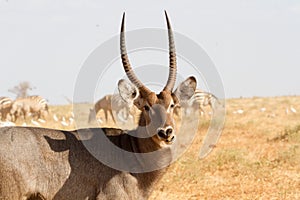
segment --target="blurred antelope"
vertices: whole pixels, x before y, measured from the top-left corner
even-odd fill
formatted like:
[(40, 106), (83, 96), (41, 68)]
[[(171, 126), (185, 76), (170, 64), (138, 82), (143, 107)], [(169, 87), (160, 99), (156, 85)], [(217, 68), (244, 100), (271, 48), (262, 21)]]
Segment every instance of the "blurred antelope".
[(14, 121), (16, 121), (18, 118), (23, 117), (25, 121), (29, 116), (32, 116), (38, 118), (36, 119), (44, 118), (49, 114), (47, 101), (43, 98), (40, 96), (30, 96), (23, 98), (19, 98), (14, 101), (12, 105), (12, 108), (10, 112)]
[(96, 120), (96, 116), (99, 111), (100, 113), (100, 110), (104, 110), (103, 111), (105, 115), (105, 119), (107, 123), (108, 117), (108, 113), (110, 113), (111, 117), (115, 124), (115, 120), (112, 111), (111, 101), (112, 95), (106, 95), (95, 103), (94, 107), (90, 109), (89, 117), (88, 119), (88, 123), (90, 123)]
[[(196, 89), (195, 93), (192, 97), (192, 98), (187, 101), (181, 102), (181, 107), (184, 111), (186, 115), (189, 114), (190, 114), (191, 110), (194, 111), (199, 111), (201, 116), (205, 114), (205, 107), (209, 106), (211, 110), (212, 109), (213, 110), (215, 102), (219, 102), (218, 98), (214, 95), (212, 93), (206, 92), (202, 90), (198, 89)], [(175, 112), (177, 113), (180, 111), (177, 108)]]
[(102, 109), (105, 115), (105, 120), (107, 123), (108, 119), (108, 113), (109, 113), (114, 123), (116, 123), (116, 121), (114, 117), (113, 111), (116, 111), (116, 116), (120, 119), (122, 120), (120, 115), (123, 110), (123, 116), (121, 116), (126, 118), (122, 119), (128, 120), (130, 114), (132, 116), (134, 115), (133, 108), (133, 104), (128, 104), (128, 102), (125, 102), (123, 98), (118, 94), (113, 94), (115, 95), (107, 95), (102, 98), (96, 102), (94, 106), (90, 111), (88, 121), (90, 123), (96, 120), (96, 117), (98, 113), (99, 113)]
[[(118, 86), (121, 97), (129, 104), (134, 104), (140, 111), (139, 125), (135, 130), (125, 131), (120, 129), (108, 128), (85, 129), (73, 131), (52, 130), (41, 128), (26, 128), (22, 127), (0, 128), (0, 199), (12, 200), (19, 199), (61, 199), (66, 200), (95, 199), (110, 200), (114, 199), (131, 200), (143, 200), (148, 199), (153, 187), (167, 169), (162, 167), (172, 163), (173, 147), (176, 136), (173, 114), (174, 107), (181, 101), (189, 99), (194, 93), (196, 85), (196, 78), (190, 77), (182, 82), (175, 91), (173, 90), (175, 82), (177, 68), (173, 33), (166, 13), (166, 18), (168, 27), (170, 63), (169, 77), (164, 88), (158, 95), (149, 89), (137, 78), (132, 69), (126, 52), (124, 30), (124, 14), (122, 19), (120, 43), (121, 47), (121, 58), (125, 72), (130, 81), (120, 80)], [(114, 159), (119, 163), (123, 163), (125, 168), (130, 169), (137, 168), (144, 169), (150, 166), (158, 167), (148, 172), (132, 173), (126, 170), (110, 168), (99, 161), (85, 148), (84, 144), (93, 146), (93, 151), (108, 158)], [(103, 150), (105, 136), (125, 154), (130, 153), (133, 163), (129, 162), (126, 156), (115, 156), (112, 145)], [(148, 153), (158, 152), (160, 155), (147, 159)]]
[(13, 101), (13, 100), (7, 97), (0, 97), (0, 120), (5, 121), (10, 121), (11, 119), (10, 111), (12, 107)]

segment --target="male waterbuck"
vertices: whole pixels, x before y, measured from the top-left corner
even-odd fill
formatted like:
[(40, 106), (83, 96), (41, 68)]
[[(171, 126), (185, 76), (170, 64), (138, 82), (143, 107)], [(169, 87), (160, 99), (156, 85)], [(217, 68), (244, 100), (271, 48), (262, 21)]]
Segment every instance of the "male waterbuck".
[[(125, 101), (133, 104), (141, 111), (138, 128), (130, 131), (124, 131), (120, 129), (106, 128), (84, 129), (72, 131), (64, 131), (39, 128), (13, 127), (0, 129), (0, 199), (14, 200), (19, 199), (47, 199), (78, 200), (82, 199), (113, 200), (121, 199), (130, 200), (140, 200), (148, 198), (153, 187), (167, 169), (161, 167), (172, 162), (172, 150), (175, 143), (176, 134), (173, 116), (174, 107), (182, 100), (187, 100), (193, 95), (196, 87), (196, 81), (194, 77), (190, 77), (180, 84), (177, 89), (173, 92), (176, 76), (176, 59), (173, 35), (166, 13), (169, 41), (169, 77), (164, 88), (158, 95), (149, 89), (137, 78), (132, 69), (126, 52), (124, 30), (124, 14), (122, 21), (120, 43), (122, 64), (130, 81), (120, 80), (118, 86), (120, 94)], [(113, 148), (121, 149), (124, 154), (130, 153), (132, 161), (125, 157), (120, 156), (114, 161), (125, 164), (123, 171), (121, 167), (110, 167), (100, 162), (94, 155), (98, 153), (112, 159), (116, 158)], [(100, 137), (108, 139), (114, 145), (110, 145), (111, 149), (107, 149), (103, 152), (104, 141)], [(154, 157), (150, 160), (146, 159), (150, 153), (160, 152), (159, 156)], [(158, 166), (151, 171), (148, 165)], [(92, 150), (87, 150), (88, 144), (92, 144)], [(133, 170), (138, 168), (141, 170)]]

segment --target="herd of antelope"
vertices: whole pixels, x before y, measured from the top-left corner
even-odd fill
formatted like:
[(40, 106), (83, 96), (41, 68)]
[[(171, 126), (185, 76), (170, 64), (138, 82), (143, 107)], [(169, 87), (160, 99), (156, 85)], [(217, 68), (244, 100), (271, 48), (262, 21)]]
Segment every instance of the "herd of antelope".
[[(8, 97), (0, 97), (0, 122), (9, 122), (8, 125), (13, 125), (17, 121), (23, 121), (23, 125), (30, 119), (31, 124), (37, 126), (41, 126), (40, 123), (45, 123), (49, 118), (61, 123), (63, 127), (71, 125), (74, 119), (73, 113), (71, 116), (61, 116), (59, 120), (58, 114), (49, 112), (49, 106), (47, 102), (43, 97), (35, 95), (22, 98), (17, 98), (15, 101)], [(106, 124), (111, 117), (112, 123), (117, 124), (117, 121), (121, 121), (123, 123), (135, 123), (135, 117), (138, 112), (133, 104), (129, 104), (118, 94), (109, 95), (109, 94), (98, 100), (90, 110), (88, 117), (88, 123), (98, 122), (101, 124)], [(209, 106), (212, 111), (213, 109), (214, 102), (218, 100), (213, 94), (197, 89), (191, 99), (187, 101), (182, 101), (180, 108), (179, 106), (175, 108), (175, 114), (179, 116), (181, 111), (185, 115), (190, 115), (196, 113), (195, 111), (199, 111), (199, 115), (202, 116), (207, 113), (204, 108)], [(104, 120), (96, 116), (103, 110)]]
[(29, 97), (19, 98), (13, 100), (7, 97), (0, 97), (0, 117), (1, 121), (8, 121), (15, 122), (19, 119), (21, 119), (25, 120), (29, 117), (40, 119), (44, 118), (49, 114), (49, 110), (47, 101), (43, 98), (40, 96), (27, 96)]
[[(121, 121), (127, 123), (130, 119), (134, 124), (135, 120), (134, 118), (137, 112), (133, 104), (129, 104), (118, 94), (110, 95), (106, 95), (95, 103), (95, 105), (90, 110), (88, 118), (88, 122), (91, 123), (97, 121), (101, 123), (104, 121), (99, 118), (97, 118), (97, 114), (101, 111), (103, 111), (105, 118), (105, 122), (107, 122), (110, 116), (113, 122), (116, 123), (115, 115)], [(214, 95), (208, 92), (203, 91), (199, 89), (197, 89), (191, 99), (182, 101), (180, 105), (175, 108), (175, 114), (181, 117), (181, 111), (184, 116), (190, 115), (194, 116), (198, 112), (200, 117), (206, 114), (210, 116), (212, 111), (213, 113), (215, 103), (219, 103), (218, 98)], [(209, 107), (209, 112), (204, 108)], [(113, 113), (116, 112), (116, 114)]]
[[(202, 99), (195, 96), (197, 82), (193, 76), (189, 77), (174, 89), (177, 71), (175, 47), (173, 34), (167, 14), (165, 13), (168, 31), (169, 47), (169, 76), (166, 84), (160, 93), (156, 94), (144, 85), (135, 74), (131, 66), (126, 50), (124, 25), (125, 17), (125, 12), (122, 19), (120, 39), (120, 47), (122, 64), (129, 81), (123, 79), (118, 82), (119, 96), (106, 96), (97, 102), (91, 111), (90, 120), (94, 119), (98, 111), (102, 109), (106, 114), (111, 113), (115, 103), (116, 109), (125, 108), (130, 116), (132, 106), (139, 110), (138, 127), (132, 130), (125, 130), (113, 128), (91, 128), (69, 131), (32, 127), (6, 127), (0, 128), (0, 199), (12, 200), (21, 199), (32, 200), (52, 199), (73, 200), (85, 199), (112, 200), (118, 199), (127, 200), (139, 200), (148, 199), (154, 186), (166, 171), (168, 165), (174, 160), (174, 148), (176, 148), (176, 136), (177, 132), (174, 117), (176, 108), (182, 106), (195, 104)], [(10, 117), (13, 121), (20, 115), (25, 118), (29, 116), (42, 117), (48, 114), (48, 104), (40, 97), (36, 96), (21, 100), (10, 101), (4, 98), (1, 107), (1, 119)], [(119, 165), (112, 168), (108, 163), (104, 164), (94, 156), (99, 154)], [(106, 147), (104, 136), (121, 151), (121, 155), (114, 154), (116, 148), (111, 145)], [(86, 145), (92, 145), (94, 154), (87, 150)], [(201, 103), (201, 107), (212, 103)], [(214, 97), (208, 94), (207, 98), (211, 99)]]

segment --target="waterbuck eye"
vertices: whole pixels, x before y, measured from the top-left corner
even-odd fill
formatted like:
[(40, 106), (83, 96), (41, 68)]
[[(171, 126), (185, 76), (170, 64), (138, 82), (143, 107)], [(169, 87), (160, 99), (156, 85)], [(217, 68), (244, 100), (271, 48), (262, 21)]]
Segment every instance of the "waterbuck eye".
[(137, 94), (137, 92), (133, 92), (131, 96), (133, 98), (135, 98)]
[(175, 104), (171, 104), (170, 107), (173, 108), (175, 107)]
[(147, 105), (145, 105), (144, 108), (147, 112), (148, 111), (150, 110), (150, 107)]

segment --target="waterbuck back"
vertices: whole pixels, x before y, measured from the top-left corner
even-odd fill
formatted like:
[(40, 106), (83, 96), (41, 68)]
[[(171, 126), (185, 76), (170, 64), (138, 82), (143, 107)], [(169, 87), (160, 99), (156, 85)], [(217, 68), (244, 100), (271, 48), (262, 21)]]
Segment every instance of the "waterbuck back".
[[(46, 199), (62, 199), (66, 200), (83, 199), (101, 199), (146, 199), (155, 180), (158, 174), (163, 172), (151, 172), (143, 174), (132, 174), (113, 169), (103, 164), (92, 155), (84, 145), (77, 132), (73, 132), (36, 128), (14, 127), (1, 128), (0, 137), (0, 199), (26, 199), (38, 194)], [(86, 129), (79, 132), (88, 134), (88, 138), (84, 139), (84, 143), (98, 143), (101, 145), (99, 134), (109, 134), (108, 138), (117, 146), (128, 151), (134, 151), (135, 148), (139, 148), (136, 138), (129, 135), (123, 131), (118, 129)], [(105, 153), (110, 153), (108, 149)]]

